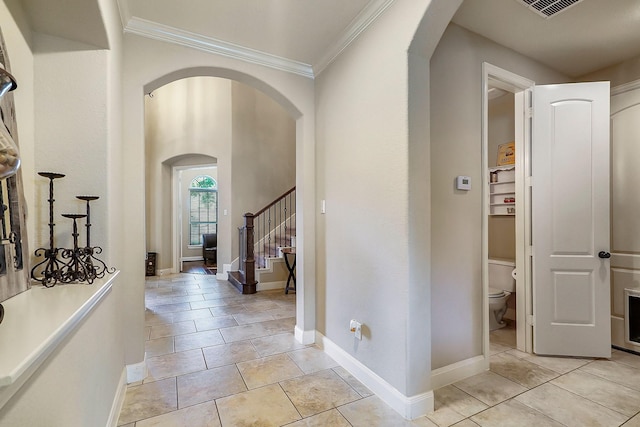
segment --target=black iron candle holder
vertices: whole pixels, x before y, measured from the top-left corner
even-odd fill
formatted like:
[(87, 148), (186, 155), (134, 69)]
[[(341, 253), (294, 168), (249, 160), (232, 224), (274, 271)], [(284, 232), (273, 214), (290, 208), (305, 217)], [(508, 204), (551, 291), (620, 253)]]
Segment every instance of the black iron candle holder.
[[(64, 177), (64, 174), (49, 172), (38, 172), (39, 175), (49, 179), (49, 248), (39, 248), (35, 250), (35, 257), (43, 256), (45, 258), (31, 269), (31, 278), (41, 283), (47, 287), (54, 286), (60, 279), (60, 273), (63, 262), (57, 258), (59, 250), (54, 246), (54, 229), (55, 225), (54, 220), (54, 189), (53, 180)], [(41, 277), (36, 276), (36, 270), (39, 270)]]
[(62, 266), (59, 276), (59, 281), (66, 283), (78, 281), (83, 282), (93, 283), (95, 276), (91, 270), (89, 270), (83, 260), (84, 256), (84, 248), (80, 248), (78, 244), (78, 238), (77, 219), (86, 217), (86, 214), (62, 214), (63, 217), (73, 219), (73, 230), (72, 234), (73, 238), (73, 249), (62, 249), (61, 255), (63, 259), (69, 260)]
[(84, 196), (76, 196), (76, 198), (81, 200), (86, 201), (86, 246), (84, 249), (83, 261), (93, 276), (93, 278), (103, 278), (107, 273), (111, 274), (115, 272), (115, 268), (110, 268), (101, 260), (94, 255), (102, 253), (102, 248), (98, 246), (93, 247), (91, 244), (90, 230), (92, 225), (90, 219), (90, 202), (99, 199), (99, 196), (90, 196), (86, 195)]
[[(115, 272), (115, 268), (110, 268), (101, 260), (95, 256), (103, 252), (100, 246), (91, 246), (90, 230), (92, 225), (90, 219), (90, 202), (99, 199), (99, 196), (76, 196), (76, 198), (86, 202), (86, 214), (63, 214), (62, 216), (73, 220), (73, 249), (55, 248), (54, 235), (55, 224), (53, 220), (54, 211), (53, 180), (66, 176), (62, 174), (49, 172), (39, 172), (38, 174), (49, 179), (49, 229), (50, 235), (49, 248), (39, 248), (34, 252), (37, 257), (43, 256), (44, 258), (41, 262), (35, 265), (31, 271), (31, 278), (47, 287), (51, 287), (58, 283), (84, 282), (90, 284), (97, 278), (103, 278), (107, 273), (111, 274)], [(86, 218), (86, 246), (81, 247), (79, 243), (79, 236), (77, 219)]]

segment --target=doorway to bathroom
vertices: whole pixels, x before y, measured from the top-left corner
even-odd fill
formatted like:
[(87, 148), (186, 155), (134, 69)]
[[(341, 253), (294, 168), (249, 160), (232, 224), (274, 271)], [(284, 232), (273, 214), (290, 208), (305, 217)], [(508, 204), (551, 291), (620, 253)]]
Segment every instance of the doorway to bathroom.
[(483, 219), (483, 280), (485, 331), (484, 337), (485, 357), (506, 347), (532, 352), (532, 331), (530, 321), (530, 290), (525, 285), (530, 277), (531, 260), (526, 255), (526, 242), (530, 240), (530, 216), (523, 213), (530, 211), (530, 188), (525, 185), (523, 177), (529, 175), (530, 168), (528, 152), (530, 144), (530, 120), (526, 117), (530, 102), (530, 95), (534, 82), (485, 62), (483, 66), (483, 120), (482, 151), (485, 201)]
[[(489, 238), (489, 218), (512, 215), (515, 226), (515, 262), (517, 277), (515, 284), (515, 345), (518, 350), (536, 354), (590, 357), (611, 357), (609, 218), (609, 103), (610, 93), (609, 82), (570, 83), (536, 87), (531, 81), (486, 63), (483, 67), (483, 112), (482, 157), (485, 176), (483, 191), (486, 202), (483, 206), (483, 287), (485, 314), (484, 332), (485, 359), (491, 353), (489, 325), (509, 321), (508, 300), (504, 310), (490, 298), (490, 251), (499, 251)], [(513, 94), (514, 122), (511, 126), (515, 141), (498, 144), (495, 168), (489, 169), (490, 93), (496, 88)], [(511, 159), (501, 164), (501, 156), (511, 155)], [(492, 195), (493, 187), (500, 187), (500, 194)], [(503, 239), (507, 232), (503, 230), (499, 237)], [(490, 182), (497, 172), (497, 182)], [(537, 173), (532, 176), (533, 164)]]

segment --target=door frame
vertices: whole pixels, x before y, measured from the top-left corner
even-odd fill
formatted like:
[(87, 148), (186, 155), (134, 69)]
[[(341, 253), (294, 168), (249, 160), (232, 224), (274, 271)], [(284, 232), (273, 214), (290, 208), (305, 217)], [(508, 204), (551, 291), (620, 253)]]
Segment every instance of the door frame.
[(490, 348), (489, 338), (488, 269), (488, 221), (489, 215), (488, 202), (489, 198), (488, 147), (488, 122), (489, 88), (496, 87), (515, 94), (515, 130), (516, 202), (515, 206), (516, 212), (515, 224), (516, 228), (516, 264), (517, 268), (516, 295), (516, 309), (517, 349), (531, 354), (533, 347), (532, 313), (531, 243), (531, 183), (530, 179), (531, 173), (531, 92), (535, 82), (484, 61), (482, 68), (482, 151), (481, 158), (483, 175), (482, 237), (483, 353), (487, 367), (489, 366)]

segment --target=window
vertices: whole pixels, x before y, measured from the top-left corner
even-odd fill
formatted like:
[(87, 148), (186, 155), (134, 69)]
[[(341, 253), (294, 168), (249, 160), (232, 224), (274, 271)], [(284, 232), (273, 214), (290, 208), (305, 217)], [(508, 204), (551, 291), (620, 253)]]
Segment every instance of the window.
[(189, 190), (189, 224), (190, 232), (189, 245), (197, 245), (201, 244), (202, 234), (209, 233), (217, 233), (217, 182), (211, 176), (201, 175), (192, 180)]

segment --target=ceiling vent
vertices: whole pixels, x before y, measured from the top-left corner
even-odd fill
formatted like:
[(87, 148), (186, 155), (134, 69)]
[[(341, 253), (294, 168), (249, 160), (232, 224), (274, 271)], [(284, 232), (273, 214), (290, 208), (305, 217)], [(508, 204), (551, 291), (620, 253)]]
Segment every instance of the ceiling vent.
[(584, 0), (515, 0), (517, 1), (544, 18), (549, 18), (556, 15), (570, 7)]

